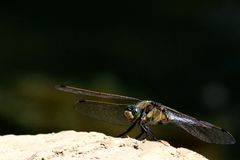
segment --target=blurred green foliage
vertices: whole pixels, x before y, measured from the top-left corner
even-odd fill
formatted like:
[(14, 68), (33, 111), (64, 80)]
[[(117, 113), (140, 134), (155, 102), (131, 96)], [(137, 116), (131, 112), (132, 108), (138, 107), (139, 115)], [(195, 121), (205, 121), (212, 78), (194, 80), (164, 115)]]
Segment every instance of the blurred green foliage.
[[(213, 123), (229, 130), (235, 137), (238, 142), (239, 135), (239, 110), (240, 52), (239, 15), (240, 7), (239, 2), (232, 1), (221, 3), (216, 1), (206, 2), (202, 1), (170, 2), (165, 1), (137, 2), (130, 2), (119, 4), (117, 2), (105, 3), (101, 1), (97, 2), (81, 2), (74, 4), (58, 1), (58, 3), (50, 2), (46, 3), (28, 2), (20, 2), (12, 4), (2, 4), (0, 8), (0, 76), (0, 117), (1, 123), (0, 134), (32, 134), (54, 132), (68, 129), (82, 131), (98, 131), (115, 136), (124, 130), (127, 126), (119, 126), (85, 117), (74, 111), (73, 105), (77, 99), (76, 96), (56, 91), (53, 86), (60, 83), (95, 90), (132, 96), (144, 99), (151, 99), (165, 104), (182, 112)], [(175, 127), (166, 126), (153, 127), (154, 132), (158, 134), (159, 138), (169, 141), (173, 145), (186, 147), (194, 150), (211, 159), (234, 159), (237, 155), (238, 144), (227, 146), (218, 146), (201, 142)], [(131, 135), (135, 135), (139, 131), (137, 127)]]

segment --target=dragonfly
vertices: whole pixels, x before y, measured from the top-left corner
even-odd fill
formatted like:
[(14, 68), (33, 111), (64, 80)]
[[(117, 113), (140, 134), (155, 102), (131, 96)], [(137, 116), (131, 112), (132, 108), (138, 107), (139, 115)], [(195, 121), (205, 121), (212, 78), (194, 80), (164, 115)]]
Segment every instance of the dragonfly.
[(70, 93), (77, 95), (82, 98), (75, 103), (74, 108), (79, 112), (84, 115), (86, 115), (99, 120), (106, 121), (111, 123), (120, 124), (130, 124), (129, 128), (117, 137), (121, 137), (128, 134), (136, 125), (140, 126), (141, 131), (136, 137), (137, 140), (145, 133), (145, 138), (149, 137), (154, 140), (157, 140), (150, 128), (149, 125), (168, 124), (174, 124), (178, 126), (197, 138), (208, 143), (223, 144), (234, 144), (235, 140), (233, 136), (227, 131), (206, 121), (199, 120), (193, 117), (189, 116), (155, 101), (147, 100), (141, 100), (137, 98), (120, 95), (101, 92), (93, 91), (85, 89), (62, 85), (56, 85), (55, 89), (62, 91)]

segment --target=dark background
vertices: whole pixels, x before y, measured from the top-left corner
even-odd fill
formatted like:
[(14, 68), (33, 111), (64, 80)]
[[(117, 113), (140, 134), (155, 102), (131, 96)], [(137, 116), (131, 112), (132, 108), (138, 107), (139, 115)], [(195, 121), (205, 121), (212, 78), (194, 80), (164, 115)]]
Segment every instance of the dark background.
[[(62, 2), (18, 2), (10, 4), (1, 4), (0, 9), (0, 120), (0, 134), (33, 134), (55, 132), (66, 130), (89, 131), (98, 131), (114, 136), (122, 132), (126, 127), (98, 121), (81, 115), (75, 111), (72, 106), (78, 98), (73, 95), (59, 92), (54, 89), (54, 85), (61, 83), (89, 89), (132, 96), (144, 99), (151, 99), (165, 104), (182, 112), (218, 125), (230, 131), (235, 137), (238, 143), (239, 135), (239, 109), (240, 101), (239, 97), (240, 67), (240, 3), (236, 1), (219, 2), (215, 1), (150, 1), (142, 3), (138, 1), (116, 2), (91, 1), (82, 3)], [(168, 126), (152, 127), (156, 135), (161, 139), (166, 140), (176, 147), (185, 147), (198, 152), (211, 159), (237, 159), (237, 152), (238, 144), (233, 145), (215, 145), (202, 142), (176, 127)], [(137, 128), (132, 135), (138, 132)]]

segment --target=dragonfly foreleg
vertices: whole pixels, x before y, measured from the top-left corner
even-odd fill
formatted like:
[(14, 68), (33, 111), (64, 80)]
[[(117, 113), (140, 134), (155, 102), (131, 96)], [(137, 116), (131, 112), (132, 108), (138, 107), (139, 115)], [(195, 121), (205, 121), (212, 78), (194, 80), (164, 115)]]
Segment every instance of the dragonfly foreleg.
[[(146, 123), (142, 123), (140, 122), (139, 124), (142, 130), (142, 132), (146, 133), (147, 135), (148, 136), (154, 140), (158, 141), (156, 140), (158, 140), (154, 135), (149, 127), (144, 124)], [(142, 133), (141, 132), (141, 134), (142, 134)]]
[(134, 128), (138, 121), (136, 120), (126, 131), (118, 135), (117, 137), (122, 137), (122, 136), (127, 134), (128, 133)]
[[(135, 139), (139, 139), (145, 132), (145, 131), (141, 129), (141, 130), (140, 134), (137, 135)], [(146, 137), (145, 136), (145, 138), (146, 138)]]

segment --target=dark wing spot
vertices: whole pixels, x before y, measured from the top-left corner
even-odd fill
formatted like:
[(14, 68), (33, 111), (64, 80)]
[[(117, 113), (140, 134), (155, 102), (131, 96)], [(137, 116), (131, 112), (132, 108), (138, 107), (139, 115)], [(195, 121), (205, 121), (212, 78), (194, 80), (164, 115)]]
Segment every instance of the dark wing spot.
[(86, 100), (78, 100), (78, 103), (82, 103), (86, 102)]

